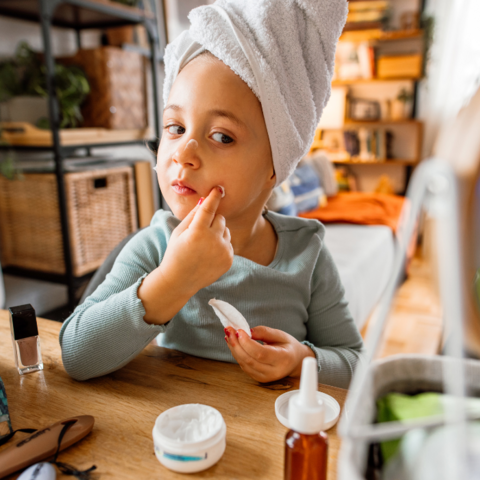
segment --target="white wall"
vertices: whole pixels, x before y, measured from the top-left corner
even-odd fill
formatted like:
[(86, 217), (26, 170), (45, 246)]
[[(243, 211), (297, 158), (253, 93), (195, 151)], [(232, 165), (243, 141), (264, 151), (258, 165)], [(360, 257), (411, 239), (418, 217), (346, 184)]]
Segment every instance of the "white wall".
[(419, 96), (420, 118), (425, 121), (425, 132), (424, 155), (428, 156), (432, 154), (435, 142), (439, 129), (465, 105), (480, 86), (480, 0), (428, 0), (426, 12), (435, 18), (434, 39), (431, 51), (431, 59), (428, 67), (428, 78), (422, 83)]
[[(0, 30), (1, 34), (0, 49), (0, 57), (11, 57), (18, 43), (22, 40), (27, 41), (32, 48), (37, 51), (43, 51), (43, 45), (41, 35), (41, 29), (39, 24), (35, 22), (29, 22), (0, 16)], [(73, 54), (76, 50), (75, 35), (73, 30), (53, 27), (52, 32), (52, 43), (53, 51), (55, 56), (61, 56)], [(96, 30), (82, 32), (82, 44), (83, 48), (93, 48), (99, 44), (100, 32)]]

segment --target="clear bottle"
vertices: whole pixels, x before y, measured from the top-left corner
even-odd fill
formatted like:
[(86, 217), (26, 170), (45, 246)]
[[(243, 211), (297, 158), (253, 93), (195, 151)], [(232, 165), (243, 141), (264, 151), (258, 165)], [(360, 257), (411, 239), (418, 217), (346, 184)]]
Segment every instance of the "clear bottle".
[(327, 480), (328, 443), (328, 438), (326, 433), (322, 431), (324, 427), (324, 405), (317, 397), (318, 380), (317, 373), (317, 362), (313, 357), (308, 357), (303, 360), (300, 387), (300, 392), (291, 398), (289, 404), (289, 422), (291, 429), (287, 432), (285, 440), (285, 457), (284, 480)]
[(14, 352), (15, 364), (20, 375), (37, 371), (43, 370), (43, 364), (40, 347), (40, 339), (38, 333), (35, 311), (30, 304), (18, 306), (9, 308), (12, 340)]

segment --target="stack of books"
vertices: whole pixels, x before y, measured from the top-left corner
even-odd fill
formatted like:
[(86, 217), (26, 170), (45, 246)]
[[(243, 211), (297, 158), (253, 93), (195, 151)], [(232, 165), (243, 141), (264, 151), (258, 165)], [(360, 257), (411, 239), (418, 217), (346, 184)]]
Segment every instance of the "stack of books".
[(384, 25), (388, 18), (389, 1), (385, 0), (349, 0), (349, 12), (344, 30), (346, 31), (353, 30), (359, 30), (380, 28)]
[(350, 155), (352, 161), (384, 161), (393, 158), (392, 153), (392, 149), (393, 133), (384, 129), (365, 129), (365, 138), (363, 143), (359, 137), (359, 132), (356, 130), (348, 130), (344, 132), (344, 137), (345, 149)]

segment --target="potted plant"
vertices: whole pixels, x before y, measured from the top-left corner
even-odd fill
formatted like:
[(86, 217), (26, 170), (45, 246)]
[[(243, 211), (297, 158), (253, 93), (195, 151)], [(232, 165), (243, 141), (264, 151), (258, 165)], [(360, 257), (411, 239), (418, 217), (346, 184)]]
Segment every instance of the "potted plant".
[(413, 93), (405, 88), (402, 88), (395, 99), (392, 101), (391, 110), (391, 115), (393, 120), (400, 120), (407, 119), (411, 118), (412, 113), (413, 101)]
[[(47, 103), (46, 70), (40, 55), (34, 52), (26, 42), (21, 42), (18, 47), (13, 58), (0, 63), (0, 116), (1, 120), (26, 121), (33, 123), (42, 128), (49, 128)], [(56, 64), (55, 69), (56, 91), (59, 103), (61, 119), (60, 128), (76, 127), (82, 122), (80, 107), (90, 90), (88, 81), (83, 71), (75, 66), (67, 66)]]

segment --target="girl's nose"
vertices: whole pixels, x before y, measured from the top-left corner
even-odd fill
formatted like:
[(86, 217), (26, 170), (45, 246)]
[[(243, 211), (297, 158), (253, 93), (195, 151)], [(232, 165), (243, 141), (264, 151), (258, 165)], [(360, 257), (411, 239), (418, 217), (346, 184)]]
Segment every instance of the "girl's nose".
[(194, 168), (198, 168), (199, 164), (199, 159), (197, 154), (198, 142), (194, 139), (190, 139), (184, 147), (180, 147), (174, 154), (172, 158), (174, 162), (175, 162), (183, 166), (189, 166)]

